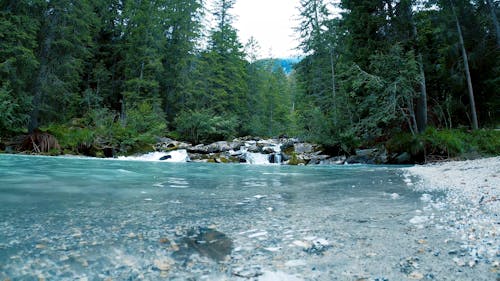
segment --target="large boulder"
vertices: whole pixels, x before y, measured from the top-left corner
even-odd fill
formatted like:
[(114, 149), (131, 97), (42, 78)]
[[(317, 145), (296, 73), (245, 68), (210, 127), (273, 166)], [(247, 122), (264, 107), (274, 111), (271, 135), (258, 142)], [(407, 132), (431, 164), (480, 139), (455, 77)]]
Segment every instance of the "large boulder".
[(394, 158), (394, 162), (397, 164), (410, 164), (412, 159), (412, 157), (409, 152), (404, 152), (398, 155)]
[(326, 160), (327, 159), (331, 157), (328, 155), (314, 154), (310, 154), (303, 157), (306, 158), (308, 161), (308, 165), (317, 165), (321, 164), (321, 162)]
[(209, 153), (208, 148), (209, 150), (208, 146), (207, 146), (203, 144), (199, 144), (195, 146), (192, 146), (188, 148), (187, 149), (188, 152), (194, 154), (207, 154)]
[(299, 154), (310, 153), (314, 152), (314, 148), (312, 144), (308, 143), (294, 143), (294, 149), (295, 153)]
[(208, 145), (208, 151), (211, 153), (217, 153), (224, 152), (232, 150), (239, 150), (242, 145), (242, 143), (235, 141), (231, 142), (223, 141), (219, 141)]
[(320, 161), (319, 165), (341, 165), (345, 164), (347, 158), (345, 157), (347, 156), (336, 156), (334, 157), (328, 158)]
[(189, 153), (199, 153), (203, 154), (216, 153), (220, 153), (229, 151), (233, 150), (239, 150), (242, 145), (244, 145), (240, 142), (236, 141), (229, 142), (225, 141), (220, 141), (205, 145), (201, 144), (188, 148)]
[(175, 150), (184, 149), (189, 149), (192, 145), (188, 143), (182, 142), (177, 141), (169, 138), (160, 138), (159, 140), (158, 138), (158, 142), (154, 147), (155, 151), (162, 152), (167, 152)]
[(351, 164), (386, 164), (388, 163), (388, 159), (387, 152), (385, 148), (370, 148), (372, 149), (368, 149), (356, 150), (356, 155), (353, 155), (349, 157), (346, 161), (346, 163)]

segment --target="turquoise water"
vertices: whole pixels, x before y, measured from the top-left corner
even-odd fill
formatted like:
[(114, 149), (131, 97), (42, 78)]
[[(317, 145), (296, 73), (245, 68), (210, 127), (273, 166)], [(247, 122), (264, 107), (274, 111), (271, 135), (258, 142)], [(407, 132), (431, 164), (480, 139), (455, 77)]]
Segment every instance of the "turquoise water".
[[(398, 167), (354, 166), (308, 167), (145, 162), (94, 159), (0, 155), (0, 280), (119, 280), (358, 280), (407, 280), (415, 270), (432, 277), (454, 276), (452, 280), (468, 280), (468, 273), (453, 269), (453, 262), (436, 253), (448, 251), (443, 242), (447, 235), (435, 229), (422, 229), (409, 222), (423, 206), (420, 193), (414, 192), (404, 182)], [(213, 231), (205, 236), (216, 233), (217, 240), (200, 238), (199, 231)], [(413, 268), (409, 256), (418, 258), (420, 266)]]

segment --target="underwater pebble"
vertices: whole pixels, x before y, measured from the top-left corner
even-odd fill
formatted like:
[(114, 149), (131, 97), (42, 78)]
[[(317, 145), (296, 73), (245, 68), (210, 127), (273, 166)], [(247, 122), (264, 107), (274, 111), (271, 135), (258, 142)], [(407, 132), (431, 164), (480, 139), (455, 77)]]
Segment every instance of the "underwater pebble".
[(154, 260), (154, 266), (161, 271), (168, 271), (172, 268), (173, 262), (172, 260), (165, 258), (161, 259), (158, 259)]
[(420, 280), (424, 278), (424, 275), (422, 273), (418, 272), (413, 272), (409, 274), (408, 277), (409, 278), (415, 280)]
[(258, 232), (253, 234), (248, 235), (248, 238), (255, 238), (264, 236), (268, 235), (268, 232), (266, 231), (260, 231), (262, 232)]
[(400, 195), (396, 193), (393, 193), (390, 195), (391, 199), (395, 200), (400, 198)]

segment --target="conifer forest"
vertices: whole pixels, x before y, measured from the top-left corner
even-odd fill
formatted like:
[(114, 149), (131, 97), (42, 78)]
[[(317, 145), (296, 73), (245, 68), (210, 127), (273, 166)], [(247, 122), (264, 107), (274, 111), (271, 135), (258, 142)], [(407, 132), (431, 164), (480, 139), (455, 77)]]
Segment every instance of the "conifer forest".
[[(216, 0), (211, 3), (199, 0), (3, 0), (0, 4), (0, 141), (39, 131), (51, 132), (68, 152), (77, 151), (83, 146), (115, 147), (122, 153), (137, 152), (155, 142), (155, 138), (166, 136), (196, 144), (245, 136), (276, 137), (286, 135), (346, 151), (383, 142), (402, 146), (424, 136), (428, 140), (450, 142), (459, 134), (477, 135), (495, 151), (500, 147), (497, 130), (500, 122), (500, 51), (499, 2), (495, 0), (302, 0), (297, 8), (296, 47), (303, 54), (299, 59), (258, 57), (259, 43), (254, 40), (240, 42), (232, 9), (236, 0)], [(294, 64), (290, 70), (283, 67), (284, 63)]]

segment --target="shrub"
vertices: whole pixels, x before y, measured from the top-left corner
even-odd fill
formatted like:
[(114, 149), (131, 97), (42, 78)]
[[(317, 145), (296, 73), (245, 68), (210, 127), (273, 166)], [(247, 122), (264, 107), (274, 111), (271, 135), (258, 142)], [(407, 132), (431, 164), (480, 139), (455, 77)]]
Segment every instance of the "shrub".
[(211, 142), (230, 138), (235, 136), (238, 123), (236, 116), (218, 116), (207, 110), (184, 110), (175, 119), (176, 129), (181, 137), (196, 144), (204, 142)]
[(397, 153), (408, 152), (415, 158), (422, 155), (426, 158), (436, 156), (449, 158), (456, 157), (466, 158), (480, 156), (493, 156), (500, 155), (500, 132), (493, 130), (486, 130), (468, 131), (460, 129), (452, 129), (438, 130), (434, 128), (428, 128), (423, 134), (414, 136), (408, 133), (398, 134), (394, 136), (387, 142), (386, 147), (390, 153)]
[(9, 83), (4, 83), (0, 89), (0, 136), (5, 135), (3, 136), (18, 133), (23, 131), (26, 126), (28, 122), (29, 117), (28, 112), (31, 106), (31, 99), (18, 94), (14, 94), (10, 87)]

